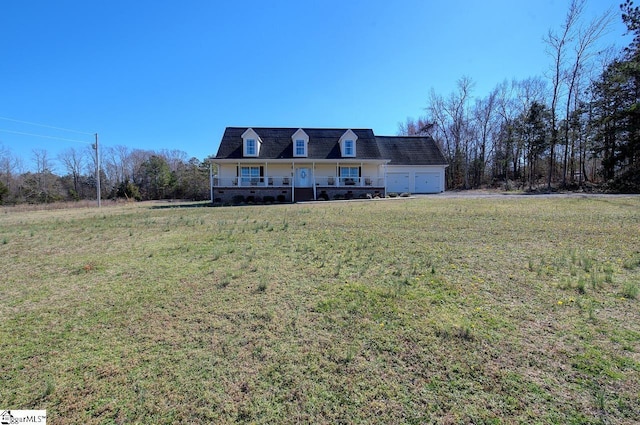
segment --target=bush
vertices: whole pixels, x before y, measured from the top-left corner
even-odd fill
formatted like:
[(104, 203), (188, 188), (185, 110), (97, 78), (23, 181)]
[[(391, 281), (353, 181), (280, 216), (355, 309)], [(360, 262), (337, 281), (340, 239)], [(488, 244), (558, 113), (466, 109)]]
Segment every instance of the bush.
[(275, 202), (275, 198), (274, 196), (266, 195), (263, 199), (264, 203), (270, 204)]
[(138, 186), (128, 180), (123, 181), (125, 182), (121, 182), (117, 189), (116, 196), (119, 198), (125, 198), (128, 200), (132, 199), (138, 201), (142, 199)]
[(399, 195), (395, 192), (391, 192), (387, 194), (388, 197), (393, 198), (397, 197)]
[(236, 205), (241, 204), (245, 202), (245, 197), (242, 195), (234, 195), (232, 198), (232, 203)]
[(407, 192), (404, 192), (399, 195), (401, 197), (410, 197), (411, 195), (411, 194)]
[(277, 196), (277, 201), (281, 203), (282, 203), (286, 202), (286, 198), (285, 195), (281, 194)]
[(329, 199), (329, 195), (325, 192), (327, 191), (321, 191), (321, 192), (318, 196), (318, 200), (323, 200), (328, 201)]
[(345, 198), (344, 194), (338, 193), (337, 192), (334, 196), (334, 200), (344, 200)]

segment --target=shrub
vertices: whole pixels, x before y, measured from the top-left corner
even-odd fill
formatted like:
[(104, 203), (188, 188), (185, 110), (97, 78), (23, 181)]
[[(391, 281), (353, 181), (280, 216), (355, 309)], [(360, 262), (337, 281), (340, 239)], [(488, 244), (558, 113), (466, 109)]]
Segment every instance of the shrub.
[(411, 194), (407, 192), (404, 192), (399, 195), (401, 197), (410, 197), (411, 195)]
[(334, 199), (337, 200), (343, 200), (345, 199), (345, 195), (341, 193), (337, 193), (334, 195)]
[(241, 204), (245, 202), (245, 197), (242, 195), (234, 195), (232, 198), (232, 203), (236, 205)]
[(263, 199), (264, 203), (266, 203), (270, 204), (275, 202), (275, 197), (270, 195), (265, 195)]
[(388, 197), (393, 198), (397, 197), (399, 195), (395, 192), (391, 192), (387, 194)]
[(321, 192), (318, 196), (318, 200), (325, 200), (325, 201), (329, 200), (329, 195), (325, 192), (327, 191), (321, 191)]
[(286, 198), (285, 195), (281, 194), (277, 196), (277, 201), (281, 203), (282, 203), (286, 202)]

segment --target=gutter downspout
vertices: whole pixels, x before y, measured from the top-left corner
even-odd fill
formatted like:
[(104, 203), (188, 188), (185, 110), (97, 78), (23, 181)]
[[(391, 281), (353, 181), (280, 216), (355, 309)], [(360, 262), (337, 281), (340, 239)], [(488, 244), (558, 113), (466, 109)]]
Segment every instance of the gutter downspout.
[(384, 197), (386, 197), (387, 193), (387, 164), (386, 162), (383, 166), (383, 175), (384, 193)]

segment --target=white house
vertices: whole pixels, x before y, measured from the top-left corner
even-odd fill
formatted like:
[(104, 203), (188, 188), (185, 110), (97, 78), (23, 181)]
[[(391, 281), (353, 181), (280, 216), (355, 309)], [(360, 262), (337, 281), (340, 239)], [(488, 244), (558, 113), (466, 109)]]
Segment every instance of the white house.
[(269, 199), (292, 202), (305, 200), (364, 197), (368, 194), (383, 196), (390, 192), (427, 193), (439, 193), (445, 190), (444, 174), (447, 162), (432, 137), (418, 136), (375, 136), (371, 129), (286, 128), (227, 127), (223, 136), (214, 162), (219, 169), (213, 183), (214, 202), (231, 202), (235, 199)]

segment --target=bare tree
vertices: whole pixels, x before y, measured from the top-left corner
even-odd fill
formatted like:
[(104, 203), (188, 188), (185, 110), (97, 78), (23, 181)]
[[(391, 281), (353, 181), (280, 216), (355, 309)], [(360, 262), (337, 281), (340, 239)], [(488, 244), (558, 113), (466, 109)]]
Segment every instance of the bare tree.
[(558, 140), (557, 112), (558, 104), (562, 95), (561, 91), (568, 47), (573, 35), (574, 28), (585, 7), (586, 0), (571, 0), (564, 22), (559, 33), (549, 30), (547, 36), (543, 39), (547, 47), (547, 53), (551, 56), (553, 61), (550, 78), (552, 85), (551, 108), (550, 106), (551, 120), (551, 133), (547, 187), (550, 191), (555, 159), (555, 151)]
[(493, 148), (493, 136), (497, 133), (498, 119), (497, 109), (498, 107), (498, 89), (496, 88), (490, 92), (488, 96), (482, 99), (477, 99), (472, 112), (473, 124), (475, 132), (473, 151), (473, 168), (474, 186), (481, 184), (485, 176), (485, 170), (488, 156), (490, 155)]
[(426, 110), (428, 120), (435, 124), (432, 131), (436, 140), (441, 139), (445, 153), (450, 165), (447, 169), (448, 186), (469, 188), (469, 165), (470, 131), (468, 104), (473, 86), (472, 80), (467, 77), (462, 77), (457, 82), (457, 91), (451, 93), (446, 100), (432, 89)]
[(435, 123), (429, 121), (427, 117), (420, 117), (415, 119), (408, 117), (404, 123), (398, 123), (398, 135), (408, 136), (415, 135), (431, 135)]
[[(586, 25), (578, 26), (574, 37), (575, 41), (573, 48), (573, 60), (566, 72), (565, 82), (567, 86), (566, 103), (565, 109), (564, 142), (563, 169), (562, 178), (562, 187), (566, 186), (569, 155), (573, 160), (574, 152), (574, 147), (572, 143), (570, 146), (570, 118), (572, 114), (577, 108), (579, 101), (580, 87), (581, 79), (586, 62), (590, 60), (594, 55), (593, 47), (596, 43), (607, 31), (613, 21), (614, 16), (612, 10), (610, 9), (602, 15), (594, 19)], [(573, 182), (573, 173), (571, 173), (571, 179)]]
[(58, 156), (58, 160), (62, 163), (68, 174), (72, 176), (74, 189), (76, 196), (80, 196), (80, 187), (79, 183), (81, 174), (84, 167), (85, 157), (85, 153), (74, 148), (68, 148), (60, 153)]
[(172, 172), (176, 172), (179, 168), (179, 167), (188, 162), (188, 157), (187, 153), (181, 150), (173, 149), (175, 150), (169, 150), (165, 149), (160, 151), (160, 156), (164, 157), (164, 158), (169, 166), (169, 168)]

